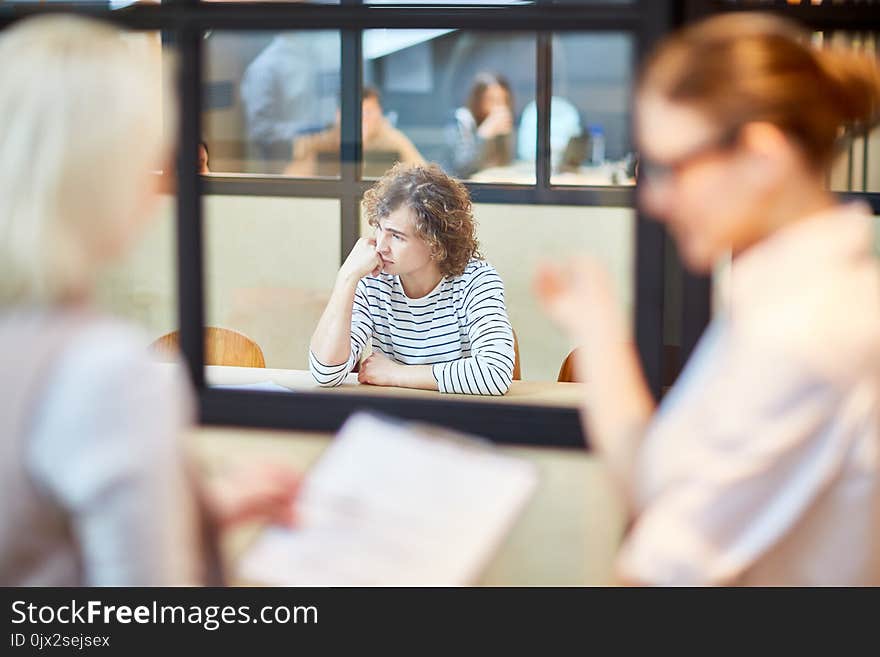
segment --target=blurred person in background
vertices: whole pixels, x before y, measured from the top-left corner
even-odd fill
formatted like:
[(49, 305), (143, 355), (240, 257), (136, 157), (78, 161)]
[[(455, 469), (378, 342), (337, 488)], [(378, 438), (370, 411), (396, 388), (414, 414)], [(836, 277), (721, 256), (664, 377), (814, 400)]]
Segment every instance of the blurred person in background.
[(209, 153), (207, 143), (204, 141), (200, 141), (198, 151), (198, 171), (200, 175), (210, 174), (209, 163)]
[(279, 173), (289, 160), (292, 142), (302, 135), (319, 131), (332, 122), (338, 103), (340, 88), (340, 38), (338, 32), (319, 30), (278, 34), (270, 43), (247, 67), (242, 78), (240, 88), (248, 140), (261, 160), (260, 167), (264, 173)]
[[(379, 92), (375, 88), (367, 86), (362, 91), (362, 132), (363, 156), (365, 161), (369, 159), (371, 153), (381, 153), (396, 154), (397, 161), (407, 164), (425, 164), (424, 158), (404, 133), (394, 127), (384, 115)], [(338, 110), (336, 120), (333, 126), (322, 132), (301, 137), (294, 142), (292, 163), (285, 170), (285, 175), (296, 176), (304, 176), (327, 175), (319, 170), (318, 161), (320, 153), (328, 154), (337, 164), (334, 175), (339, 175), (338, 164), (341, 143), (340, 116)]]
[(456, 109), (453, 124), (448, 128), (446, 138), (449, 151), (447, 169), (451, 174), (461, 178), (467, 178), (479, 171), (487, 168), (509, 165), (514, 159), (514, 106), (511, 88), (507, 80), (499, 74), (484, 72), (476, 76), (470, 91), (466, 106)]
[(0, 503), (0, 582), (4, 585), (165, 585), (218, 583), (222, 576), (214, 538), (215, 530), (242, 521), (271, 518), (289, 522), (297, 478), (286, 470), (268, 467), (240, 474), (236, 480), (200, 490), (187, 464), (182, 435), (195, 416), (190, 392), (177, 369), (152, 364), (145, 349), (149, 338), (121, 322), (101, 316), (90, 304), (94, 283), (101, 268), (126, 254), (152, 215), (160, 177), (155, 174), (169, 159), (174, 130), (163, 133), (156, 70), (147, 52), (113, 28), (87, 19), (55, 16), (25, 20), (0, 35), (0, 61), (18, 61), (19, 65), (0, 67), (0, 114), (5, 120), (0, 137)]
[(578, 366), (593, 395), (583, 417), (589, 436), (620, 482), (635, 519), (618, 559), (618, 573), (623, 582), (668, 585), (880, 585), (880, 271), (873, 252), (872, 218), (868, 206), (841, 203), (823, 184), (841, 135), (875, 124), (880, 110), (880, 78), (877, 62), (851, 53), (810, 48), (808, 34), (783, 19), (761, 14), (738, 14), (712, 18), (668, 39), (650, 59), (639, 82), (636, 110), (637, 137), (640, 144), (640, 199), (645, 210), (668, 227), (689, 270), (707, 276), (721, 258), (733, 253), (728, 304), (709, 326), (675, 386), (656, 409), (604, 270), (587, 260), (541, 269), (536, 288), (549, 314), (583, 347)]

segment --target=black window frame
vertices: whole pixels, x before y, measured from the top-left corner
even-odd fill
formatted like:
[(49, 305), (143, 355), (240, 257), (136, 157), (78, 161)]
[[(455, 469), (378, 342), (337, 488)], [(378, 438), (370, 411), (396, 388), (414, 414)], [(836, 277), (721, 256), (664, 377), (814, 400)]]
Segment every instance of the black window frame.
[[(342, 0), (340, 5), (235, 3), (202, 3), (197, 0), (168, 0), (160, 5), (137, 5), (112, 11), (107, 4), (0, 4), (0, 30), (25, 16), (63, 11), (93, 16), (136, 30), (159, 30), (172, 36), (178, 56), (179, 145), (177, 163), (177, 217), (178, 320), (187, 369), (199, 396), (199, 418), (202, 423), (293, 429), (322, 432), (335, 431), (351, 412), (366, 408), (400, 417), (427, 421), (481, 435), (500, 443), (582, 448), (587, 446), (576, 409), (448, 399), (394, 398), (355, 394), (301, 393), (294, 394), (223, 390), (205, 387), (203, 353), (204, 302), (203, 195), (258, 195), (340, 199), (340, 261), (359, 236), (358, 207), (362, 193), (372, 182), (360, 180), (360, 140), (361, 36), (365, 28), (452, 28), (485, 31), (513, 31), (536, 33), (537, 179), (534, 185), (466, 183), (477, 203), (634, 207), (634, 188), (586, 187), (550, 184), (549, 116), (552, 85), (552, 33), (612, 31), (631, 34), (636, 45), (633, 75), (656, 41), (675, 27), (712, 13), (743, 8), (720, 0), (637, 0), (629, 4), (579, 4), (539, 0), (528, 6), (469, 5), (438, 6), (367, 5), (358, 0)], [(341, 177), (337, 180), (225, 176), (201, 177), (197, 172), (197, 146), (202, 134), (203, 33), (210, 29), (236, 31), (264, 30), (339, 29), (342, 37), (341, 105), (342, 159)], [(649, 386), (658, 399), (664, 382), (664, 314), (680, 313), (681, 341), (678, 363), (684, 363), (710, 318), (710, 280), (686, 274), (674, 283), (682, 289), (680, 308), (673, 310), (664, 295), (667, 278), (679, 275), (666, 267), (668, 241), (663, 228), (635, 211), (635, 337)], [(880, 29), (880, 15), (870, 7), (789, 6), (782, 2), (759, 7), (787, 14), (814, 28)], [(842, 197), (864, 199), (880, 215), (880, 193), (846, 193)]]

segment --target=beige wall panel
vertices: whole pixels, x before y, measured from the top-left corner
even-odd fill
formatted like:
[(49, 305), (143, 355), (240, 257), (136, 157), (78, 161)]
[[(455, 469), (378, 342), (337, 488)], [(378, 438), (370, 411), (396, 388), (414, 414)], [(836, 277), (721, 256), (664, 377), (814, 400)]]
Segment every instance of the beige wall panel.
[(339, 264), (339, 204), (338, 200), (245, 196), (214, 196), (206, 198), (205, 217), (207, 323), (236, 329), (252, 337), (263, 348), (267, 367), (306, 369), (309, 338), (329, 297)]

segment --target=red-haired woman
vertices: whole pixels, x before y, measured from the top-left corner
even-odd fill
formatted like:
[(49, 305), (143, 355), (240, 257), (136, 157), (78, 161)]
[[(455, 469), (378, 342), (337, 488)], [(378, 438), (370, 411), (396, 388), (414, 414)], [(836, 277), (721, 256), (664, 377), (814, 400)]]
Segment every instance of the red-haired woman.
[(670, 38), (650, 59), (638, 85), (636, 126), (641, 158), (639, 189), (645, 210), (668, 227), (688, 268), (707, 275), (719, 259), (733, 253), (729, 306), (714, 319), (678, 382), (656, 410), (602, 271), (587, 262), (541, 271), (537, 288), (550, 314), (585, 346), (579, 368), (595, 388), (585, 420), (592, 441), (605, 457), (630, 501), (634, 523), (618, 560), (619, 575), (626, 581), (655, 584), (880, 585), (880, 270), (873, 254), (872, 217), (867, 206), (842, 204), (823, 185), (839, 139), (846, 131), (863, 131), (879, 118), (880, 80), (876, 61), (843, 52), (815, 50), (797, 26), (766, 14), (738, 14), (713, 18)]

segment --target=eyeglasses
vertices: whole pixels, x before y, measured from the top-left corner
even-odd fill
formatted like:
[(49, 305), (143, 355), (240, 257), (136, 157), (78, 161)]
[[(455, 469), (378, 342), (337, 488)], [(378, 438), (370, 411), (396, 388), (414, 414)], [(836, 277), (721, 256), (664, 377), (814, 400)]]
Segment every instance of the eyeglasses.
[(720, 137), (700, 145), (673, 159), (664, 161), (656, 160), (640, 156), (638, 163), (638, 177), (644, 177), (649, 182), (655, 184), (662, 184), (679, 175), (689, 166), (704, 158), (728, 149), (738, 141), (740, 131), (738, 127), (724, 132)]

